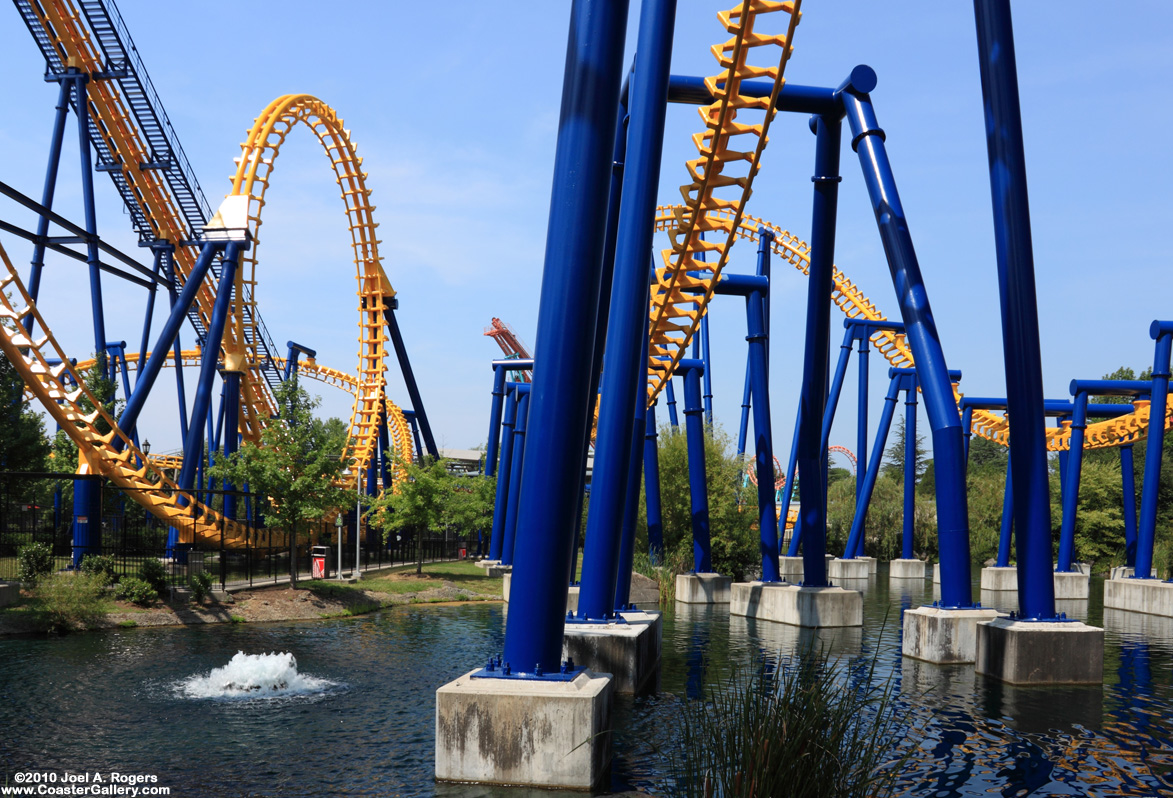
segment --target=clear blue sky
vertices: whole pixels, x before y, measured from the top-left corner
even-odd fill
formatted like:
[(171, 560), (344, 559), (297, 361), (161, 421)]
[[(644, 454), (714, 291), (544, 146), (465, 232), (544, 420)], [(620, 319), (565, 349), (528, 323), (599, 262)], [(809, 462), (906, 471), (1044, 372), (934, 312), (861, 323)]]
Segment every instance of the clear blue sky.
[[(494, 343), (481, 333), (493, 315), (506, 320), (533, 346), (570, 3), (309, 3), (209, 2), (179, 5), (123, 0), (119, 6), (213, 208), (225, 193), (244, 132), (262, 107), (281, 93), (312, 92), (339, 109), (363, 156), (377, 207), (385, 266), (401, 298), (400, 320), (441, 446), (464, 448), (485, 440)], [(1169, 74), (1173, 73), (1173, 7), (1166, 3), (1032, 2), (1014, 6), (1047, 396), (1066, 398), (1069, 379), (1151, 364), (1150, 320), (1172, 317), (1169, 235)], [(966, 393), (1000, 396), (1004, 386), (988, 177), (972, 8), (968, 2), (808, 2), (787, 76), (794, 83), (835, 86), (859, 62), (874, 66), (880, 78), (874, 97), (950, 367), (963, 369)], [(341, 201), (316, 142), (303, 131), (284, 145), (265, 212), (258, 295), (272, 336), (318, 348), (320, 362), (350, 371), (356, 362), (355, 283)], [(0, 64), (6, 112), (0, 118), (0, 179), (35, 197), (40, 195), (55, 88), (41, 80), (44, 64), (14, 9), (0, 13)], [(778, 117), (748, 211), (808, 237), (814, 143), (804, 117)], [(891, 318), (896, 312), (891, 284), (855, 157), (845, 145), (836, 262)], [(779, 270), (774, 288), (772, 393), (776, 443), (788, 451), (800, 373), (805, 277)], [(744, 370), (744, 316), (740, 303), (724, 299), (712, 308), (717, 419), (735, 432)], [(53, 265), (43, 304), (54, 329), (77, 357), (88, 354), (90, 331), (84, 267), (68, 262)], [(715, 13), (729, 3), (680, 1), (673, 72), (700, 75), (716, 73), (709, 46), (726, 38)], [(675, 202), (699, 121), (694, 108), (669, 108), (660, 197)], [(111, 284), (105, 287), (109, 336), (138, 344), (144, 292)], [(169, 381), (148, 408), (149, 435), (160, 451), (180, 445)], [(134, 251), (134, 241), (113, 188), (99, 175), (101, 235)], [(71, 130), (57, 209), (81, 220), (74, 135)], [(832, 441), (854, 448), (855, 372), (851, 370)], [(348, 398), (323, 387), (326, 412), (349, 418)], [(29, 246), (0, 234), (13, 260), (28, 262)], [(752, 246), (735, 247), (732, 269), (752, 269)], [(640, 4), (633, 2), (626, 58), (631, 58)], [(878, 400), (886, 374), (874, 363), (873, 396)], [(0, 218), (28, 221), (6, 203)], [(405, 392), (396, 384), (391, 396), (406, 404)]]

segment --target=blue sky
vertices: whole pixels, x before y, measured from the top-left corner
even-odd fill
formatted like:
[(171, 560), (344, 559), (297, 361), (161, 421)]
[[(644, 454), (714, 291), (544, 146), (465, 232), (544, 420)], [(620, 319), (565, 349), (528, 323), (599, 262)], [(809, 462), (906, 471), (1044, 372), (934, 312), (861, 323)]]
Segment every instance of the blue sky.
[[(314, 93), (338, 109), (365, 160), (379, 220), (385, 267), (400, 296), (400, 321), (440, 445), (462, 449), (485, 440), (494, 343), (481, 333), (494, 315), (505, 320), (533, 346), (570, 2), (515, 4), (474, 2), (310, 4), (208, 1), (197, 6), (121, 0), (120, 9), (213, 208), (228, 188), (234, 157), (252, 119), (274, 96), (294, 92)], [(1103, 4), (1036, 2), (1014, 6), (1047, 395), (1064, 399), (1070, 379), (1151, 364), (1150, 320), (1173, 317), (1170, 298), (1169, 180), (1173, 158), (1162, 137), (1170, 121), (1168, 76), (1173, 70), (1173, 5), (1138, 1), (1105, 12)], [(974, 395), (1002, 395), (1004, 382), (987, 165), (972, 7), (968, 2), (808, 2), (787, 76), (794, 83), (837, 86), (855, 64), (870, 64), (880, 77), (874, 100), (950, 367), (964, 371), (963, 390)], [(356, 361), (355, 282), (342, 206), (326, 162), (306, 130), (283, 147), (265, 212), (258, 295), (272, 337), (315, 347), (322, 363), (351, 371)], [(42, 82), (43, 61), (14, 9), (0, 13), (0, 66), (6, 112), (0, 118), (0, 179), (35, 197), (40, 194), (56, 87)], [(804, 117), (778, 117), (748, 211), (805, 238), (809, 235), (813, 142)], [(836, 263), (891, 317), (896, 313), (893, 290), (855, 156), (844, 146)], [(788, 451), (800, 376), (805, 277), (778, 269), (773, 291), (772, 398), (776, 446)], [(712, 308), (714, 391), (718, 421), (735, 432), (744, 374), (744, 316), (740, 302), (718, 300)], [(90, 328), (84, 266), (54, 262), (42, 307), (70, 354), (87, 355)], [(709, 46), (726, 38), (715, 17), (724, 4), (680, 0), (673, 60), (675, 74), (715, 74)], [(675, 202), (700, 121), (692, 107), (669, 107), (660, 197)], [(106, 283), (109, 338), (124, 338), (137, 348), (145, 292)], [(171, 382), (162, 380), (143, 422), (158, 451), (179, 446)], [(103, 237), (134, 252), (134, 240), (111, 185), (99, 175), (99, 224)], [(56, 208), (80, 221), (75, 134), (70, 131)], [(855, 370), (851, 369), (832, 441), (854, 448)], [(348, 418), (349, 399), (323, 387), (324, 410)], [(732, 269), (752, 270), (753, 248), (743, 243), (733, 249)], [(29, 247), (9, 235), (0, 236), (14, 261), (28, 263)], [(640, 9), (633, 1), (626, 59), (631, 58)], [(887, 375), (873, 363), (873, 398), (878, 401)], [(28, 222), (9, 205), (1, 205), (0, 218)], [(391, 396), (406, 404), (405, 392), (395, 384)]]

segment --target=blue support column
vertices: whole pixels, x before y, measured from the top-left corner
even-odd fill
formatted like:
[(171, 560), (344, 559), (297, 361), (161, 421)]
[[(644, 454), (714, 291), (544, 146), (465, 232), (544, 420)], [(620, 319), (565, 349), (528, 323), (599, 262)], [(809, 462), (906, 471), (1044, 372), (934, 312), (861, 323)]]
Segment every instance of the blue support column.
[(869, 504), (881, 466), (884, 449), (894, 414), (901, 384), (901, 380), (893, 374), (887, 393), (877, 432), (875, 445), (872, 449), (871, 457), (863, 476), (861, 494), (857, 501), (854, 515), (845, 552), (854, 556), (856, 552), (862, 550), (866, 519)]
[(96, 213), (91, 148), (90, 150), (89, 111), (87, 93), (88, 76), (82, 75), (76, 82), (76, 109), (79, 139), (80, 172), (86, 232), (89, 238), (87, 242), (87, 261), (90, 281), (92, 316), (95, 346), (94, 352), (99, 355), (103, 352), (106, 340), (99, 251), (98, 246)]
[(916, 450), (917, 391), (913, 389), (905, 391), (905, 405), (906, 409), (905, 426), (904, 477), (904, 499), (902, 538), (902, 559), (913, 559), (913, 549), (915, 514), (916, 469), (917, 471)]
[(602, 370), (606, 377), (601, 390), (590, 503), (585, 539), (578, 617), (582, 619), (608, 619), (616, 606), (616, 598), (627, 593), (621, 553), (626, 547), (629, 563), (632, 549), (623, 539), (624, 517), (632, 484), (638, 489), (638, 471), (646, 405), (647, 356), (649, 254), (653, 243), (655, 206), (662, 150), (676, 0), (644, 0), (641, 9), (637, 54), (629, 98), (630, 119), (617, 232), (613, 281)]
[(650, 558), (654, 564), (662, 563), (664, 554), (663, 529), (658, 460), (657, 425), (655, 410), (656, 404), (647, 408), (645, 435), (644, 466), (646, 512)]
[[(1013, 480), (1018, 578), (1019, 614), (1023, 618), (1050, 619), (1055, 617), (1049, 488), (1039, 331), (1028, 196), (1010, 5), (1007, 0), (975, 0), (975, 15), (986, 127), (1001, 305)], [(944, 589), (945, 565), (942, 559), (942, 583)]]
[(241, 244), (233, 242), (227, 245), (221, 268), (221, 273), (212, 314), (202, 352), (200, 371), (188, 434), (184, 442), (184, 461), (178, 481), (181, 491), (191, 491), (194, 486), (197, 465), (203, 460), (203, 422), (209, 410), (213, 383), (219, 361), (221, 345), (234, 291), (236, 271), (238, 267), (241, 250)]
[(973, 407), (965, 407), (962, 412), (962, 426), (964, 438), (964, 458), (966, 465), (968, 469), (968, 463), (971, 439), (972, 437), (972, 423)]
[[(175, 374), (180, 432), (181, 439), (186, 439), (188, 426), (187, 406), (182, 356), (182, 347), (179, 327), (176, 326), (173, 340), (172, 353)], [(172, 246), (164, 255), (164, 266), (167, 278), (171, 312), (173, 318), (176, 305), (180, 304), (182, 296), (178, 291), (174, 259), (174, 247)], [(202, 248), (196, 264), (184, 285), (186, 290), (199, 265), (199, 260), (203, 258)], [(198, 284), (192, 286), (192, 299), (198, 289)], [(136, 389), (142, 376), (140, 362), (140, 374), (136, 382)], [(180, 326), (187, 310), (179, 318)], [(206, 274), (206, 264), (202, 274)], [(208, 257), (215, 256), (213, 251)], [(203, 276), (196, 282), (202, 282)]]
[[(754, 432), (759, 519), (759, 547), (762, 565), (762, 582), (780, 582), (778, 566), (779, 548), (777, 509), (775, 501), (775, 479), (769, 394), (767, 345), (768, 337), (765, 315), (765, 300), (766, 290), (754, 290), (746, 299), (749, 355), (753, 396)], [(768, 230), (761, 228), (759, 232), (758, 262), (769, 259), (770, 251), (769, 246), (773, 239)]]
[(875, 75), (870, 68), (857, 66), (841, 94), (851, 129), (853, 146), (860, 161), (898, 299), (907, 342), (912, 352), (932, 434), (935, 463), (942, 607), (971, 607), (969, 538), (963, 438), (949, 374), (926, 290), (885, 147), (883, 131), (879, 128), (868, 92), (875, 86)]
[(503, 565), (514, 565), (517, 539), (518, 520), (521, 507), (523, 469), (526, 451), (526, 437), (527, 425), (530, 412), (531, 392), (529, 385), (519, 385), (515, 425), (513, 430), (512, 463), (510, 471), (509, 499), (504, 530), (501, 561)]
[[(148, 291), (147, 304), (144, 315), (143, 329), (140, 342), (138, 366), (145, 365), (147, 358), (149, 341), (158, 286), (154, 282)], [(153, 273), (157, 278), (160, 274), (162, 267), (163, 253), (153, 246)], [(136, 384), (141, 373), (136, 368)], [(128, 398), (130, 394), (129, 388), (125, 394)]]
[(852, 330), (846, 332), (829, 390), (827, 401), (822, 420), (820, 443), (824, 456), (829, 443), (829, 436), (834, 420), (849, 360), (853, 345), (853, 339)]
[[(173, 303), (170, 315), (146, 364), (139, 363), (139, 374), (134, 387), (119, 418), (119, 427), (128, 434), (135, 429), (139, 415), (178, 334), (187, 312), (195, 298), (215, 255), (221, 247), (217, 244), (204, 244), (182, 291)], [(181, 416), (186, 427), (186, 414), (181, 407)], [(187, 430), (183, 430), (185, 441), (187, 437)]]
[(494, 365), (493, 374), (492, 402), (484, 472), (486, 477), (491, 477), (496, 473), (499, 450), (499, 440), (501, 432), (501, 422), (507, 372), (505, 368)]
[[(1070, 462), (1070, 450), (1063, 450), (1058, 453), (1059, 477), (1059, 494), (1061, 504), (1065, 494), (1068, 475), (1068, 470)], [(1056, 419), (1058, 428), (1066, 428), (1069, 434), (1073, 421), (1069, 418), (1059, 417)]]
[(839, 176), (840, 121), (831, 117), (812, 117), (811, 127), (816, 136), (816, 149), (809, 274), (806, 315), (805, 351), (800, 402), (802, 419), (797, 442), (804, 586), (821, 587), (827, 586), (825, 552), (826, 526), (826, 495), (823, 475), (824, 453), (821, 448), (823, 415), (827, 404), (827, 387), (831, 300)]
[(668, 409), (670, 425), (674, 428), (678, 428), (679, 424), (676, 406), (676, 401), (673, 382), (670, 378), (665, 384), (666, 404)]
[(1152, 563), (1157, 511), (1157, 505), (1162, 459), (1168, 388), (1170, 373), (1171, 350), (1173, 346), (1173, 321), (1154, 321), (1150, 328), (1150, 335), (1155, 341), (1155, 351), (1151, 393), (1150, 412), (1140, 512), (1138, 520), (1135, 578), (1150, 578), (1152, 574)]
[[(239, 440), (239, 421), (241, 372), (225, 371), (223, 375), (224, 385), (224, 418), (223, 449), (225, 458), (230, 458), (237, 452)], [(225, 479), (223, 489), (227, 492), (224, 497), (224, 515), (230, 519), (236, 519), (237, 498), (234, 492), (238, 487)]]
[(705, 423), (709, 426), (713, 426), (713, 415), (711, 369), (711, 365), (708, 309), (702, 317), (700, 325), (700, 341), (701, 357), (704, 367), (702, 376), (703, 394), (703, 402), (705, 410)]
[(82, 560), (87, 554), (100, 555), (102, 551), (102, 480), (89, 472), (86, 464), (88, 476), (79, 475), (74, 481), (74, 501), (72, 565), (75, 570), (79, 567)]
[(567, 582), (570, 573), (581, 464), (590, 420), (590, 373), (582, 364), (590, 362), (595, 334), (613, 141), (628, 5), (626, 0), (575, 0), (573, 5), (558, 136), (537, 332), (538, 342), (530, 401), (530, 422), (536, 433), (529, 443), (523, 475), (510, 613), (506, 625), (504, 660), (520, 673), (539, 667), (551, 673), (560, 669)]
[[(50, 140), (50, 150), (42, 196), (41, 205), (48, 210), (52, 209), (71, 92), (74, 81), (73, 76), (65, 76), (60, 81), (59, 92), (53, 128)], [(28, 283), (28, 291), (33, 301), (37, 302), (44, 263), (45, 246), (44, 241), (48, 234), (50, 219), (46, 216), (39, 216), (37, 227), (37, 239), (34, 246)], [(31, 334), (35, 320), (33, 314), (29, 314), (23, 321), (26, 332)]]
[[(791, 450), (786, 472), (786, 481), (779, 519), (779, 540), (784, 539), (787, 521), (797, 479), (797, 465), (799, 432), (802, 425), (802, 404), (800, 400), (796, 419)], [(787, 556), (798, 556), (801, 540), (801, 513), (797, 521), (788, 547)]]
[(683, 374), (685, 397), (684, 413), (686, 425), (689, 474), (691, 517), (695, 573), (712, 573), (709, 509), (707, 490), (707, 475), (705, 457), (705, 427), (702, 416), (703, 412), (700, 372), (704, 368), (701, 360), (682, 360), (678, 364), (677, 371)]
[[(627, 478), (622, 525), (622, 534), (618, 554), (618, 566), (613, 608), (618, 611), (630, 606), (630, 584), (633, 563), (642, 460), (645, 444), (648, 409), (646, 400), (647, 392), (647, 370), (644, 366), (640, 371), (640, 378), (638, 382), (635, 416), (630, 447), (630, 462)], [(641, 335), (642, 343), (639, 363), (646, 364), (648, 360), (648, 335)]]
[(1008, 567), (1012, 542), (1013, 528), (1013, 510), (1014, 506), (1013, 491), (1012, 468), (1011, 463), (1008, 457), (1003, 502), (1003, 510), (1000, 530), (999, 547), (996, 562), (996, 567)]
[(502, 427), (502, 438), (495, 496), (495, 503), (490, 541), (489, 560), (501, 561), (512, 474), (511, 469), (512, 464), (513, 430), (516, 421), (517, 399), (516, 385), (510, 385), (507, 390)]
[(1085, 432), (1087, 424), (1087, 406), (1089, 397), (1087, 391), (1077, 391), (1074, 400), (1075, 409), (1071, 423), (1070, 456), (1062, 494), (1062, 515), (1059, 547), (1055, 571), (1066, 573), (1070, 572), (1074, 553), (1074, 529), (1077, 518), (1079, 490), (1081, 475)]
[(746, 451), (748, 433), (748, 429), (751, 406), (751, 368), (748, 355), (747, 360), (739, 426), (737, 449), (737, 455), (740, 460)]
[(439, 459), (439, 454), (407, 352), (394, 311), (398, 301), (392, 298), (384, 312), (384, 318), (391, 341), (409, 397), (427, 453), (433, 458)]
[(869, 335), (860, 336), (858, 348), (859, 360), (858, 368), (857, 431), (857, 453), (856, 498), (858, 504), (862, 495), (862, 481), (861, 466), (868, 462), (867, 450), (868, 420), (869, 366)]
[(382, 490), (390, 490), (392, 485), (391, 452), (386, 400), (384, 397), (379, 426), (378, 452)]
[(1120, 455), (1122, 478), (1123, 506), (1123, 513), (1125, 525), (1125, 567), (1135, 568), (1135, 564), (1137, 545), (1137, 514), (1135, 490), (1135, 472), (1132, 443), (1120, 447)]

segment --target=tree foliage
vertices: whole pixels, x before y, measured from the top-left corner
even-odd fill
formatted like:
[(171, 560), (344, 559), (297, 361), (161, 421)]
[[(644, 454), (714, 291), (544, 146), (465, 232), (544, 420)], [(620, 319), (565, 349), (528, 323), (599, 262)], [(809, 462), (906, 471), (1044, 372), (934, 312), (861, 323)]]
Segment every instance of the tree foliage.
[[(881, 468), (881, 474), (891, 474), (903, 479), (905, 463), (905, 456), (906, 434), (904, 418), (900, 418), (896, 427), (893, 443), (886, 450), (883, 464)], [(923, 476), (927, 463), (926, 456), (927, 452), (924, 446), (924, 436), (917, 431), (915, 445), (915, 474), (917, 481)]]
[(32, 410), (24, 395), (24, 383), (15, 367), (6, 357), (0, 356), (0, 471), (46, 471), (49, 449), (41, 416)]
[[(705, 434), (705, 459), (709, 507), (712, 565), (715, 571), (742, 580), (759, 574), (760, 563), (756, 489), (741, 487), (744, 463), (736, 454), (729, 436), (718, 427), (707, 427)], [(684, 429), (663, 425), (657, 435), (664, 540), (668, 562), (692, 563), (692, 520), (686, 435)], [(637, 549), (647, 551), (646, 501), (641, 488), (637, 524)]]
[(280, 417), (267, 425), (261, 433), (259, 445), (248, 441), (230, 458), (218, 460), (209, 471), (211, 478), (227, 480), (239, 487), (247, 483), (253, 493), (264, 500), (267, 506), (265, 513), (268, 523), (290, 535), (291, 547), (296, 548), (297, 533), (308, 523), (319, 521), (331, 510), (353, 504), (354, 491), (338, 487), (337, 483), (351, 461), (340, 459), (338, 453), (330, 451), (326, 425), (316, 422), (313, 412), (321, 401), (302, 390), (295, 375), (277, 388), (274, 394)]

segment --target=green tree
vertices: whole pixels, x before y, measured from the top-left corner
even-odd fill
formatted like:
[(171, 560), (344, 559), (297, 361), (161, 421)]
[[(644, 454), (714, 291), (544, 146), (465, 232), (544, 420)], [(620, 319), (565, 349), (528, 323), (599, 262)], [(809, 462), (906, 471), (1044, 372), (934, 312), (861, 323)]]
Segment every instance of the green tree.
[[(41, 416), (32, 410), (24, 395), (24, 383), (15, 366), (5, 357), (0, 357), (0, 471), (47, 471), (47, 462), (50, 450)], [(11, 329), (14, 323), (9, 320), (3, 320), (3, 324)]]
[(445, 460), (426, 458), (424, 463), (406, 462), (396, 455), (396, 470), (406, 476), (397, 481), (395, 490), (382, 492), (372, 503), (367, 515), (383, 532), (385, 543), (391, 531), (415, 534), (417, 574), (422, 572), (423, 549), (422, 544), (424, 535), (429, 531), (442, 528), (451, 518), (454, 488), (452, 475), (446, 469)]
[(296, 586), (296, 557), (298, 533), (307, 523), (320, 521), (330, 510), (354, 504), (355, 491), (338, 487), (343, 472), (352, 462), (329, 450), (326, 425), (315, 421), (313, 411), (321, 401), (302, 390), (295, 375), (278, 387), (274, 394), (280, 416), (262, 430), (259, 445), (248, 441), (231, 458), (219, 459), (209, 471), (211, 478), (227, 480), (239, 486), (247, 482), (251, 491), (267, 501), (266, 517), (269, 524), (287, 532), (291, 550), (291, 585)]
[[(740, 488), (745, 463), (738, 458), (729, 436), (718, 427), (708, 427), (705, 434), (706, 470), (709, 508), (712, 563), (714, 570), (740, 581), (756, 575), (760, 564), (756, 490)], [(664, 539), (668, 562), (692, 563), (692, 529), (686, 434), (683, 429), (665, 425), (659, 430), (658, 447)], [(637, 525), (637, 550), (647, 551), (646, 505), (641, 489)]]
[[(902, 479), (904, 473), (906, 436), (904, 419), (900, 417), (896, 428), (894, 442), (887, 448), (881, 470), (881, 474), (892, 474)], [(924, 445), (924, 437), (918, 432), (916, 436), (915, 447), (915, 474), (917, 481), (923, 476), (927, 463)]]

